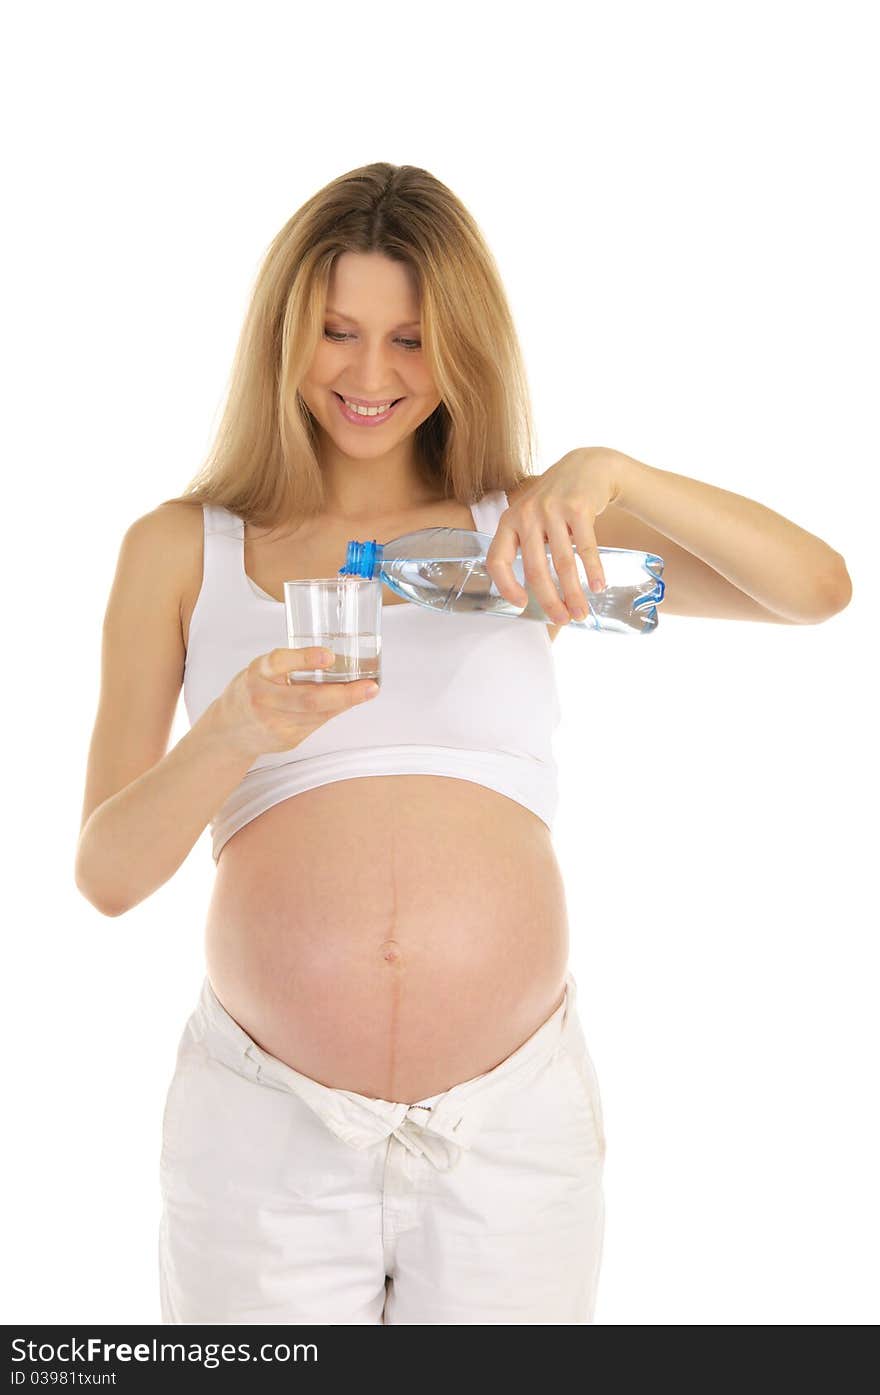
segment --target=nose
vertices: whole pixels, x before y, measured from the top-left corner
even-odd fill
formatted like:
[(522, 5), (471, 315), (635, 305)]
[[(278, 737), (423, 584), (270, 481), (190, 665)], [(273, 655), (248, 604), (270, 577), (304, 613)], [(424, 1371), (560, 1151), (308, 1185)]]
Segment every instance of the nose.
[(352, 371), (352, 376), (359, 385), (356, 395), (374, 402), (382, 402), (406, 395), (398, 388), (385, 392), (395, 379), (394, 351), (381, 341), (373, 344), (364, 339), (354, 347), (354, 355), (358, 367)]

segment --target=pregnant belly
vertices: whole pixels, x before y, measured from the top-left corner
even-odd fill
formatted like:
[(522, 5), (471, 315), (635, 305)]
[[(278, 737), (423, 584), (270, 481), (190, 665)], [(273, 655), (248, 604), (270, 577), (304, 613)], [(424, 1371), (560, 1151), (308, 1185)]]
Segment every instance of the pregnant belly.
[(367, 777), (333, 783), (300, 794), (271, 808), (233, 835), (220, 854), (206, 929), (207, 974), (223, 1006), (261, 1048), (324, 1085), (411, 1104), (491, 1069), (519, 1047), (551, 1014), (562, 1000), (568, 956), (568, 927), (563, 886), (548, 827), (526, 808), (486, 787), (447, 777), (410, 775)]

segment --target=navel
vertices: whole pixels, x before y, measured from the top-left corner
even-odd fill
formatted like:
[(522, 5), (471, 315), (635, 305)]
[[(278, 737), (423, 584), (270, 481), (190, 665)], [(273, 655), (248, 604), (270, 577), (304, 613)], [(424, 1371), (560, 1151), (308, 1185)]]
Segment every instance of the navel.
[(401, 948), (399, 942), (393, 939), (389, 939), (381, 943), (380, 948), (380, 953), (385, 961), (392, 964), (401, 962)]

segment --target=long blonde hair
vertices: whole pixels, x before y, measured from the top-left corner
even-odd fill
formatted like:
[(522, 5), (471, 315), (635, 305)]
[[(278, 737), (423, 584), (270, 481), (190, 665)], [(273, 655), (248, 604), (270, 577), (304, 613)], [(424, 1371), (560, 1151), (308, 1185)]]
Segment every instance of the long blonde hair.
[(349, 171), (316, 193), (290, 218), (271, 243), (259, 269), (234, 358), (225, 406), (209, 455), (183, 493), (167, 503), (219, 504), (253, 525), (273, 527), (318, 514), (323, 506), (323, 477), (316, 451), (316, 421), (298, 392), (323, 334), (328, 285), (334, 260), (344, 252), (379, 253), (413, 268), (420, 294), (423, 351), (442, 402), (415, 433), (418, 466), (428, 484), (441, 487), (442, 495), (470, 505), (491, 489), (511, 490), (533, 474), (534, 432), (528, 385), (513, 321), (496, 263), (472, 216), (449, 189), (423, 168), (379, 162)]

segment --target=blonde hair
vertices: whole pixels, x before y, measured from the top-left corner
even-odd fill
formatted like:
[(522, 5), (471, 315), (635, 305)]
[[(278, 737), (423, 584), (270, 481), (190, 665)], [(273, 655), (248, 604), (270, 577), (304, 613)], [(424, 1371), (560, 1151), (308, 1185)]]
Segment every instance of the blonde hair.
[(447, 187), (423, 168), (379, 162), (343, 174), (311, 197), (276, 234), (259, 268), (235, 355), (223, 414), (207, 458), (182, 495), (164, 502), (217, 503), (253, 525), (272, 527), (318, 514), (324, 502), (323, 477), (316, 451), (316, 421), (298, 391), (323, 335), (328, 285), (333, 261), (344, 252), (380, 253), (413, 269), (420, 296), (423, 352), (442, 402), (416, 430), (416, 457), (425, 481), (468, 506), (493, 489), (511, 490), (531, 475), (534, 456), (533, 421), (523, 360), (497, 266), (472, 216)]

